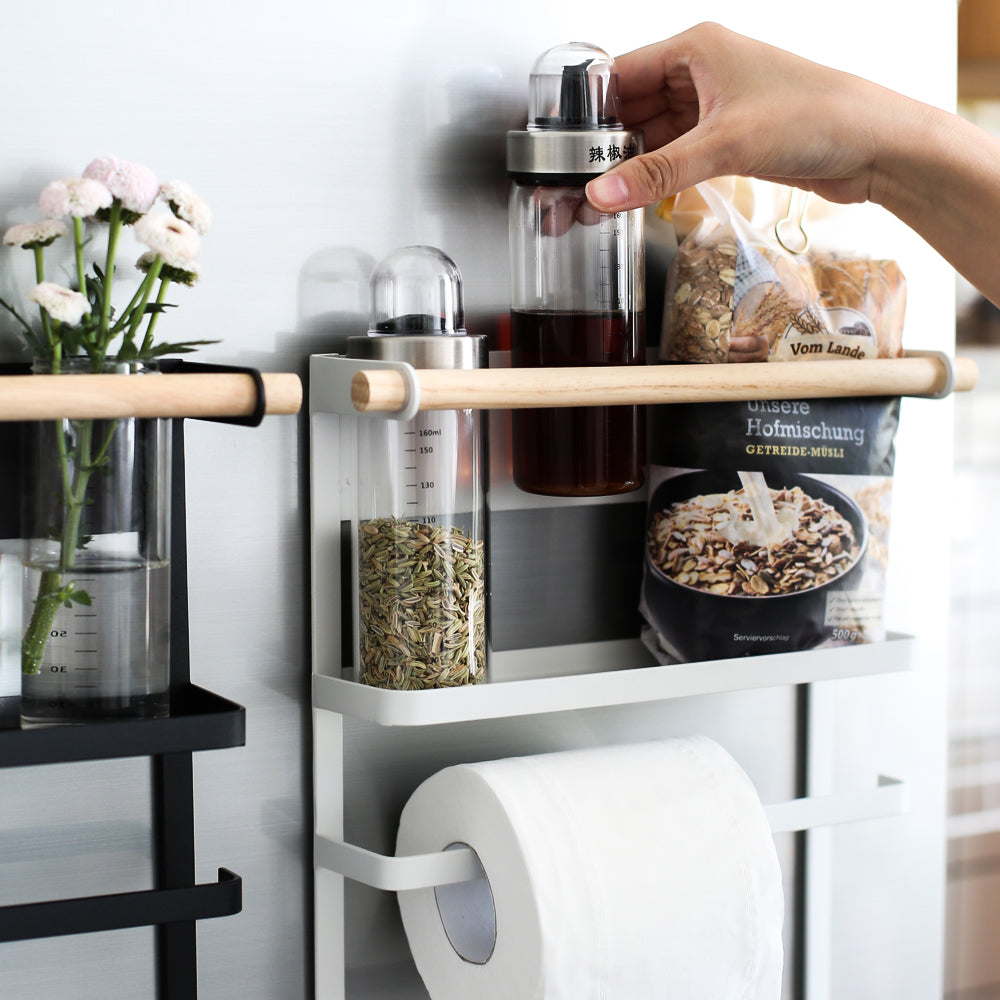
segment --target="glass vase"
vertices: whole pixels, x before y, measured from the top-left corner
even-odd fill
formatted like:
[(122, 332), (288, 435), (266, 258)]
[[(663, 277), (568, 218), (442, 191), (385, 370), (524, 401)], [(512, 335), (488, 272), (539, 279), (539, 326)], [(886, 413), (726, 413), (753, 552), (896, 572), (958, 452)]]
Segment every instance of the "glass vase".
[[(83, 722), (110, 718), (159, 717), (169, 709), (169, 636), (170, 420), (123, 418), (50, 420), (29, 425), (25, 456), (22, 578), (21, 725)], [(149, 367), (135, 363), (94, 366), (87, 358), (62, 362), (58, 374), (109, 372), (156, 378)], [(53, 372), (36, 364), (35, 372)]]

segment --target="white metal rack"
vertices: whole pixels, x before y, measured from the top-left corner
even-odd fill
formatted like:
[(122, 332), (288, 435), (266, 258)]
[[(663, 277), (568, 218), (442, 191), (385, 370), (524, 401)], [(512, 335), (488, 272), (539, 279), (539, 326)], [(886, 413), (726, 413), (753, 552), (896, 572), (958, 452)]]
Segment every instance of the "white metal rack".
[[(313, 708), (346, 715), (382, 726), (423, 726), (531, 715), (702, 696), (788, 684), (801, 684), (905, 670), (912, 657), (913, 637), (892, 634), (886, 643), (814, 650), (807, 658), (776, 654), (704, 662), (657, 665), (641, 643), (625, 641), (495, 653), (491, 657), (492, 684), (424, 691), (397, 691), (378, 689), (336, 676), (313, 673)], [(545, 665), (529, 671), (544, 656)], [(593, 662), (606, 664), (595, 673)]]
[[(480, 865), (472, 848), (453, 848), (446, 852), (405, 856), (386, 856), (344, 841), (316, 835), (314, 839), (314, 862), (316, 867), (328, 870), (377, 889), (389, 891), (401, 891), (475, 880), (480, 877)], [(820, 827), (897, 815), (906, 808), (906, 787), (900, 780), (880, 775), (875, 788), (838, 795), (808, 797), (765, 806), (764, 811), (773, 833), (798, 832)]]
[[(884, 643), (689, 664), (658, 665), (639, 640), (593, 643), (493, 653), (490, 684), (466, 688), (409, 692), (387, 691), (354, 683), (342, 664), (341, 591), (345, 578), (341, 568), (342, 516), (351, 506), (339, 464), (353, 460), (340, 429), (343, 419), (360, 416), (351, 401), (351, 383), (359, 371), (384, 367), (323, 354), (310, 359), (314, 769), (315, 803), (314, 846), (316, 930), (316, 993), (318, 1000), (422, 1000), (427, 996), (409, 958), (390, 891), (466, 880), (476, 875), (470, 851), (397, 858), (392, 854), (399, 811), (419, 781), (450, 763), (614, 741), (644, 719), (649, 707), (690, 703), (727, 693), (905, 671), (913, 665), (915, 639), (894, 634)], [(775, 833), (886, 817), (905, 811), (907, 788), (901, 781), (872, 773), (872, 785), (849, 792), (780, 801), (765, 808)], [(401, 412), (375, 412), (359, 419), (411, 417), (420, 395), (413, 393)], [(911, 391), (934, 393), (939, 374), (927, 369), (928, 383)], [(413, 372), (403, 374), (410, 385), (418, 384)], [(790, 377), (799, 364), (787, 364)]]

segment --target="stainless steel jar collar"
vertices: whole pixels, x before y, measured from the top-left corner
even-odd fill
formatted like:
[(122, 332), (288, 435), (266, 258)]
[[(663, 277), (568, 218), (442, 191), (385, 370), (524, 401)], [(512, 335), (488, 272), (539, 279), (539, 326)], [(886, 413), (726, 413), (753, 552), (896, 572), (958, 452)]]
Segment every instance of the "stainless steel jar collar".
[(547, 129), (516, 130), (507, 132), (507, 172), (516, 177), (528, 177), (569, 175), (589, 178), (603, 173), (622, 162), (645, 151), (643, 131), (612, 128), (582, 131), (559, 131)]
[(422, 335), (392, 335), (388, 336), (357, 336), (348, 338), (348, 357), (358, 359), (372, 359), (407, 363), (418, 369), (473, 369), (488, 366), (486, 337), (466, 335), (453, 336), (445, 335), (432, 336)]

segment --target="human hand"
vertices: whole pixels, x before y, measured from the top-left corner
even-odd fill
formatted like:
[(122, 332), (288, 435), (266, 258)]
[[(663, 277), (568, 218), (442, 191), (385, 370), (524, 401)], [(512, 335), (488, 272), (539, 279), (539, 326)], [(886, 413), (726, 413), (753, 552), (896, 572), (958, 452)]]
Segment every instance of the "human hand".
[(541, 232), (547, 236), (558, 237), (564, 235), (577, 223), (584, 225), (598, 225), (603, 216), (588, 202), (583, 188), (578, 186), (564, 187), (553, 187), (542, 184), (532, 192), (532, 201)]
[(705, 180), (724, 175), (752, 176), (805, 188), (833, 202), (859, 202), (872, 198), (879, 135), (892, 122), (893, 108), (906, 99), (865, 80), (817, 64), (713, 24), (702, 24), (673, 38), (630, 52), (616, 60), (623, 104), (622, 117), (627, 127), (644, 129), (649, 152), (629, 160), (587, 184), (587, 196), (592, 205), (606, 213), (649, 205)]
[(751, 363), (768, 361), (770, 350), (768, 337), (764, 335), (752, 335), (748, 336), (730, 336), (727, 359), (728, 363)]

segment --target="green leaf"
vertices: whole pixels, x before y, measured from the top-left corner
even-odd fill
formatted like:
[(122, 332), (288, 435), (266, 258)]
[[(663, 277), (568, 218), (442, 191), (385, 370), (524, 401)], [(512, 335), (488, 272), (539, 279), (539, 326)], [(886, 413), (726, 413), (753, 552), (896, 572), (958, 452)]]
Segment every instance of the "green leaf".
[(155, 346), (148, 350), (143, 352), (143, 359), (158, 358), (169, 354), (180, 353), (190, 353), (198, 349), (198, 347), (219, 343), (217, 340), (201, 340), (197, 341), (171, 343), (163, 343)]
[(49, 351), (46, 345), (37, 337), (33, 331), (25, 331), (24, 338), (31, 351), (36, 357), (45, 358), (49, 356)]
[(80, 353), (81, 348), (86, 341), (88, 331), (83, 327), (68, 327), (64, 325), (61, 329), (60, 334), (60, 339), (62, 343), (64, 356), (70, 357)]
[(73, 591), (69, 596), (70, 601), (87, 606), (92, 606), (92, 599), (86, 591), (79, 590), (81, 591)]
[(29, 324), (21, 316), (18, 311), (1, 297), (0, 298), (0, 305), (5, 309), (19, 322), (26, 332), (26, 334), (33, 337), (35, 336)]

